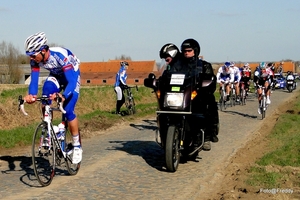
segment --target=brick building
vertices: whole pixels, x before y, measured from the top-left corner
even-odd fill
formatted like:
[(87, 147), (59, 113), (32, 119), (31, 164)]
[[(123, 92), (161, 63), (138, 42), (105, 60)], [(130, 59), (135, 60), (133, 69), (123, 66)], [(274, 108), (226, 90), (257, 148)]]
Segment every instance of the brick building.
[[(81, 76), (81, 85), (112, 85), (115, 83), (115, 79), (116, 75), (120, 68), (120, 60), (110, 60), (107, 62), (83, 62), (80, 64)], [(151, 72), (158, 74), (158, 68), (155, 61), (127, 61), (129, 65), (127, 72), (128, 77), (127, 80), (127, 84), (130, 85), (134, 84), (135, 85), (142, 85), (145, 78), (149, 76), (147, 75)]]

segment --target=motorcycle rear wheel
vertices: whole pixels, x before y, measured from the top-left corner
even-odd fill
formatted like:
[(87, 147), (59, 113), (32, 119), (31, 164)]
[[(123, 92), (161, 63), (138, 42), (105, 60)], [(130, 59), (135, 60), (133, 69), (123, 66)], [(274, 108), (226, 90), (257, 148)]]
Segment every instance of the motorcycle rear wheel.
[(180, 145), (179, 131), (178, 128), (175, 126), (173, 125), (168, 127), (167, 135), (166, 140), (165, 153), (166, 169), (170, 172), (174, 172), (177, 170), (180, 160), (180, 151), (179, 153)]

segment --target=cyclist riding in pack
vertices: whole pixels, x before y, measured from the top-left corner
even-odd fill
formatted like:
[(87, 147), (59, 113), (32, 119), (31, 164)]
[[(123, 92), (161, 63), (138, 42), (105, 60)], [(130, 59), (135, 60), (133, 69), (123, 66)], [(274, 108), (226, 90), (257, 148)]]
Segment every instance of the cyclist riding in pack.
[(221, 94), (221, 89), (225, 83), (226, 96), (226, 100), (229, 101), (230, 91), (231, 91), (230, 84), (234, 82), (234, 74), (233, 70), (230, 66), (230, 62), (225, 62), (224, 65), (219, 68), (216, 76), (217, 78), (217, 83), (219, 83), (220, 87), (220, 92)]
[[(30, 104), (35, 102), (37, 97), (38, 91), (40, 68), (44, 68), (50, 72), (50, 73), (43, 86), (42, 94), (50, 97), (53, 101), (56, 97), (57, 93), (62, 100), (64, 109), (66, 112), (65, 117), (67, 118), (70, 131), (73, 137), (73, 154), (72, 163), (76, 164), (82, 161), (82, 150), (80, 142), (80, 137), (78, 119), (74, 111), (79, 97), (80, 83), (80, 72), (79, 67), (80, 61), (70, 50), (60, 47), (49, 47), (47, 43), (47, 39), (44, 32), (39, 32), (32, 35), (27, 38), (24, 45), (26, 53), (30, 58), (31, 72), (31, 80), (28, 93), (24, 98), (25, 101)], [(58, 93), (63, 90), (63, 93)]]
[(233, 85), (234, 84), (235, 89), (237, 98), (236, 99), (237, 103), (240, 99), (240, 90), (239, 85), (241, 77), (241, 74), (239, 69), (236, 65), (235, 67), (235, 63), (233, 61), (232, 63), (231, 61), (230, 66), (233, 71), (234, 77)]
[(265, 62), (261, 62), (260, 65), (260, 70), (255, 71), (254, 76), (254, 82), (255, 82), (257, 87), (258, 101), (259, 104), (258, 113), (261, 114), (261, 110), (260, 105), (262, 90), (259, 86), (264, 86), (266, 91), (266, 93), (265, 91), (267, 97), (266, 104), (271, 104), (270, 95), (270, 77), (272, 73), (268, 69), (267, 71)]
[(241, 81), (239, 81), (244, 83), (244, 88), (246, 92), (246, 97), (247, 95), (249, 90), (251, 75), (251, 71), (249, 63), (245, 63), (241, 71)]

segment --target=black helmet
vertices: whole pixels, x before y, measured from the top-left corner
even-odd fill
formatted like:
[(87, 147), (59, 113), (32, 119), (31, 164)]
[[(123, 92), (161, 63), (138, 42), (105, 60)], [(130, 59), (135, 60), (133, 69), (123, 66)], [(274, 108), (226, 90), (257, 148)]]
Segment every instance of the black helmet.
[(179, 50), (177, 46), (171, 43), (168, 43), (164, 45), (161, 49), (159, 55), (160, 53), (160, 58), (163, 59), (168, 57), (172, 57), (173, 58), (178, 54)]
[(129, 66), (128, 62), (126, 61), (121, 61), (120, 64), (122, 66)]
[(186, 39), (181, 45), (181, 51), (183, 52), (184, 49), (188, 48), (192, 48), (194, 50), (195, 54), (195, 56), (199, 56), (200, 52), (200, 46), (198, 42), (196, 40), (192, 39)]

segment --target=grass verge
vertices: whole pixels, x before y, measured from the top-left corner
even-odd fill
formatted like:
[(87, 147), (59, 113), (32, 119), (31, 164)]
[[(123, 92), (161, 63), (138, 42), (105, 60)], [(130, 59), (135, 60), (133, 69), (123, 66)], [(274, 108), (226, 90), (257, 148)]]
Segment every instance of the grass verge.
[(246, 182), (248, 185), (255, 186), (263, 188), (288, 188), (300, 187), (300, 145), (300, 136), (299, 131), (300, 127), (299, 123), (300, 119), (300, 99), (297, 99), (293, 105), (288, 106), (287, 111), (279, 116), (278, 120), (273, 129), (271, 133), (267, 136), (268, 144), (268, 151), (260, 159), (256, 161), (254, 165), (250, 167), (249, 173)]

